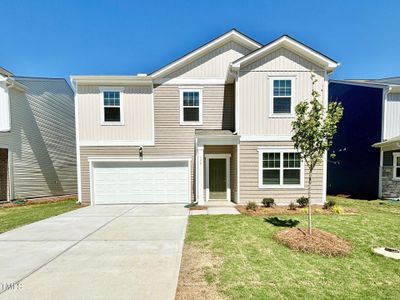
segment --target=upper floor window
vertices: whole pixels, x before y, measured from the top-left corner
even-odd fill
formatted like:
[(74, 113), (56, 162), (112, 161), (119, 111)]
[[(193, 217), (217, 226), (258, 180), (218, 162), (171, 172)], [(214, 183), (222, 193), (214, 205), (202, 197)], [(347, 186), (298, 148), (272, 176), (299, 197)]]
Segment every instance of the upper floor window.
[(400, 181), (400, 153), (393, 153), (393, 168), (394, 166), (393, 174), (393, 178), (395, 179), (399, 179)]
[(180, 99), (180, 109), (181, 113), (180, 122), (181, 124), (185, 124), (200, 125), (202, 122), (202, 90), (181, 90)]
[(294, 187), (302, 187), (303, 183), (303, 169), (300, 154), (291, 150), (260, 150), (260, 171), (259, 186), (267, 188)]
[(102, 104), (102, 124), (107, 125), (122, 125), (123, 123), (122, 101), (121, 96), (121, 90), (116, 90), (102, 90), (103, 95)]
[(283, 116), (291, 116), (293, 112), (292, 102), (293, 96), (293, 79), (273, 79), (272, 88), (272, 115)]

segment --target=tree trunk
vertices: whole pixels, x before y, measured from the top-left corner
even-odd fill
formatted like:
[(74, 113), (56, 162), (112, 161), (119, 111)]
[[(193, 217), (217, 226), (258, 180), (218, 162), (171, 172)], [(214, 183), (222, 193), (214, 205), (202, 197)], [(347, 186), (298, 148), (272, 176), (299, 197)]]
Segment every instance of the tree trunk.
[(311, 193), (312, 175), (312, 171), (314, 171), (310, 168), (309, 172), (308, 181), (308, 217), (308, 234), (311, 235), (312, 235), (312, 221), (311, 204)]

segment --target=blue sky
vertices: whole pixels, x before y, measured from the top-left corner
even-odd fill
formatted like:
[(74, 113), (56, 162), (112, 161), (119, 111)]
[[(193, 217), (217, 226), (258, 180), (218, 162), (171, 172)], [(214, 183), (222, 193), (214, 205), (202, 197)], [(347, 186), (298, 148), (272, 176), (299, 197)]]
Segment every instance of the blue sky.
[(111, 1), (95, 0), (77, 1), (73, 0), (63, 1), (48, 0), (26, 1), (1, 1), (2, 36), (0, 45), (0, 65), (17, 75), (64, 77), (81, 74), (100, 75), (128, 75), (151, 72), (234, 27), (264, 44), (283, 34), (288, 34), (340, 62), (340, 66), (332, 77), (337, 79), (352, 78), (376, 78), (400, 75), (400, 1), (380, 0), (348, 1), (294, 1), (281, 0), (277, 1), (254, 1), (250, 0), (236, 1), (207, 0), (191, 1)]

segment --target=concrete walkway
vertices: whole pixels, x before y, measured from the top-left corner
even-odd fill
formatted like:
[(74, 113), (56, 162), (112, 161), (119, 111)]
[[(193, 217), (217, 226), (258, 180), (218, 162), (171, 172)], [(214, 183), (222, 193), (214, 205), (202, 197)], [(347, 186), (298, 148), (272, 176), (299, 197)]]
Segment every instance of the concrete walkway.
[(24, 226), (0, 235), (0, 299), (174, 299), (177, 283), (188, 214), (188, 210), (182, 205), (114, 205), (88, 207)]

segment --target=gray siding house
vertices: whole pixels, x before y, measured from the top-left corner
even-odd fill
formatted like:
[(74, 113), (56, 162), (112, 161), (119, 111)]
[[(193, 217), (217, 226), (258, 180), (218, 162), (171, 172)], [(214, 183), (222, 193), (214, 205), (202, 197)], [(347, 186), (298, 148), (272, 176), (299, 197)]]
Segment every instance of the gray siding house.
[(76, 150), (74, 116), (73, 91), (64, 79), (20, 77), (0, 68), (0, 201), (22, 198), (30, 198), (76, 194), (77, 190), (76, 173)]
[[(315, 73), (318, 80), (316, 88), (323, 91), (322, 102), (327, 105), (328, 77), (339, 63), (286, 35), (264, 45), (233, 29), (148, 75), (142, 73), (135, 76), (71, 76), (75, 93), (78, 163), (78, 192), (80, 202), (90, 204), (135, 203), (191, 203), (206, 204), (212, 201), (243, 203), (252, 200), (259, 202), (265, 197), (272, 197), (280, 204), (285, 204), (307, 194), (307, 183), (304, 179), (308, 172), (291, 142), (291, 123), (294, 117), (294, 106), (299, 102), (310, 98), (312, 88), (311, 71)], [(315, 170), (312, 198), (313, 203), (324, 203), (326, 194), (326, 160)]]

